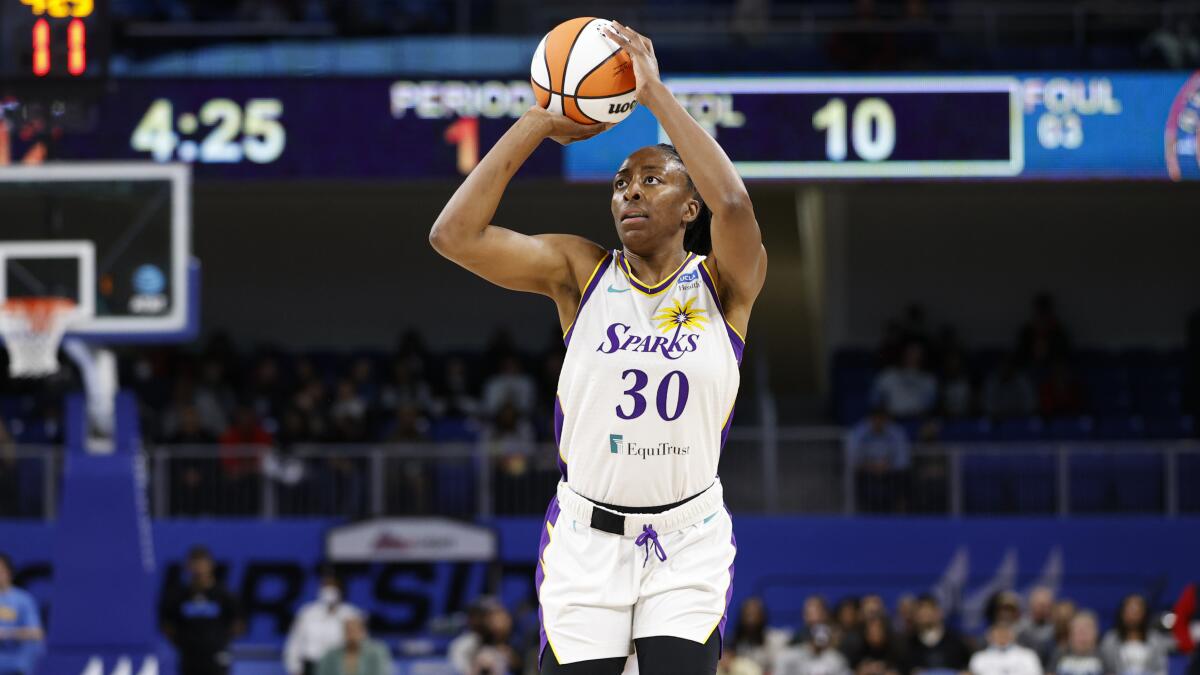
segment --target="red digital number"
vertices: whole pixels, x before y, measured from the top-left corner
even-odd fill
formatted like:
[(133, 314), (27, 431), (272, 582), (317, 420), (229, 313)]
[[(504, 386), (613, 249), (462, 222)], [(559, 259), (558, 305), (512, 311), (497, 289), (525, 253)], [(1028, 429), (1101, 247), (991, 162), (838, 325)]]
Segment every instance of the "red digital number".
[(82, 75), (86, 69), (86, 28), (84, 22), (77, 18), (71, 21), (68, 26), (68, 72), (73, 76)]
[(43, 18), (36, 21), (33, 28), (32, 70), (35, 76), (41, 77), (47, 75), (50, 70), (50, 30), (48, 21)]

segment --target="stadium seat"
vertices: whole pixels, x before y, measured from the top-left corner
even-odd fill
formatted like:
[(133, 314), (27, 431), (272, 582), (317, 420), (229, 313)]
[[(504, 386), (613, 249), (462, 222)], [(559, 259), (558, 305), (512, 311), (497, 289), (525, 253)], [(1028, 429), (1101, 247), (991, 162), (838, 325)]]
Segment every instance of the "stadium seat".
[(1098, 418), (1095, 429), (1096, 438), (1117, 440), (1124, 439), (1138, 439), (1146, 437), (1146, 430), (1145, 423), (1142, 417), (1134, 415), (1115, 415)]
[(1089, 416), (1074, 416), (1068, 417), (1053, 418), (1046, 423), (1046, 436), (1051, 439), (1062, 440), (1085, 440), (1092, 437), (1095, 424), (1093, 419)]
[(1164, 416), (1148, 418), (1146, 422), (1147, 438), (1164, 439), (1177, 439), (1193, 437), (1195, 433), (1195, 419), (1190, 415), (1175, 414)]
[(992, 425), (990, 421), (985, 418), (955, 418), (945, 420), (942, 425), (940, 436), (942, 440), (966, 442), (985, 440), (990, 437)]
[(1039, 440), (1045, 437), (1045, 425), (1039, 417), (1027, 417), (1002, 420), (993, 425), (993, 436), (999, 440), (1012, 441), (1024, 441)]

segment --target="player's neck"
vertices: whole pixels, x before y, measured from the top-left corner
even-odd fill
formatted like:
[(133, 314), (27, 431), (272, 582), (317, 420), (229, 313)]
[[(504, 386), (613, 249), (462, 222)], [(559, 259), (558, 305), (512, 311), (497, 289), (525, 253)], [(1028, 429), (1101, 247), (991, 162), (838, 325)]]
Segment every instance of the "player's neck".
[(678, 269), (688, 257), (688, 251), (680, 249), (668, 249), (643, 256), (632, 252), (626, 248), (623, 252), (635, 277), (645, 283), (653, 285), (659, 282)]

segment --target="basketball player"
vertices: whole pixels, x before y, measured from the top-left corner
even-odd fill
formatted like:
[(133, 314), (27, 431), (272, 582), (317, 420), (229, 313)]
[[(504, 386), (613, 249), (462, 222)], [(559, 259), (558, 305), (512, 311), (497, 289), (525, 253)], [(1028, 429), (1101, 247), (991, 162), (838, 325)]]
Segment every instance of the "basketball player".
[(767, 260), (751, 201), (730, 159), (663, 86), (650, 40), (615, 21), (607, 35), (629, 53), (635, 69), (638, 102), (652, 111), (676, 145), (646, 146), (627, 157), (613, 178), (610, 208), (622, 248), (609, 251), (582, 237), (566, 234), (525, 235), (489, 223), (511, 177), (545, 137), (564, 143), (590, 138), (607, 127), (581, 125), (536, 106), (522, 116), (487, 154), (445, 206), (430, 233), (431, 244), (445, 257), (501, 287), (546, 295), (555, 301), (567, 349), (558, 384), (555, 417), (562, 480), (546, 514), (536, 575), (542, 623), (541, 673), (617, 675), (636, 646), (639, 670), (646, 675), (715, 673), (732, 581), (735, 545), (716, 470), (739, 384), (739, 368), (750, 311), (764, 283)]

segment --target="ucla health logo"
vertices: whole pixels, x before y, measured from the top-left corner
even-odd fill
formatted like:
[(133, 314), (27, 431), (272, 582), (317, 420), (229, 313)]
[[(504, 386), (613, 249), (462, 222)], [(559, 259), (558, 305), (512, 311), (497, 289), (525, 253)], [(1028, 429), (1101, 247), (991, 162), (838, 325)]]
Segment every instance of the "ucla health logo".
[(685, 354), (697, 350), (700, 333), (691, 331), (702, 331), (709, 318), (704, 316), (705, 310), (691, 306), (697, 299), (692, 298), (681, 304), (678, 299), (673, 300), (673, 305), (663, 309), (653, 316), (653, 320), (658, 322), (657, 328), (667, 335), (640, 335), (634, 332), (630, 325), (618, 322), (611, 323), (606, 330), (606, 340), (598, 346), (596, 351), (607, 354), (611, 354), (621, 351), (638, 351), (648, 353), (659, 353), (668, 360), (676, 360)]
[(677, 286), (679, 290), (685, 290), (694, 289), (699, 287), (698, 270), (694, 270), (692, 271), (681, 275), (676, 279)]

